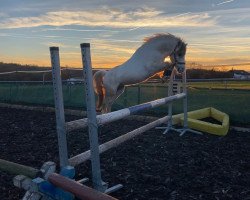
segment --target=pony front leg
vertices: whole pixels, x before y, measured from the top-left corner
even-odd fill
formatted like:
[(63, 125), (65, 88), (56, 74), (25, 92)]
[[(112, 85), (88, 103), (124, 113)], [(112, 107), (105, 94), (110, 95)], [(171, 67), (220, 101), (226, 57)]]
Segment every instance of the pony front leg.
[(175, 68), (174, 69), (174, 64), (169, 62), (164, 62), (165, 66), (165, 71), (164, 69), (163, 76), (162, 75), (161, 79), (163, 83), (167, 81), (170, 77), (172, 73)]
[(174, 67), (174, 63), (172, 62), (166, 62), (168, 61), (164, 62), (164, 68), (167, 69), (171, 70), (172, 71)]

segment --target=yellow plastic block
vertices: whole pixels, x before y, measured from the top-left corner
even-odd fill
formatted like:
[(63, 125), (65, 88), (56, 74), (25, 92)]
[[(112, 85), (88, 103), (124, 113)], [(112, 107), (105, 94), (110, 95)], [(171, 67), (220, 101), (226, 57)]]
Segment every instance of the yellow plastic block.
[[(208, 133), (216, 135), (222, 136), (226, 135), (229, 129), (229, 117), (227, 114), (220, 111), (214, 108), (208, 107), (210, 108), (206, 108), (189, 112), (188, 113), (188, 126), (189, 128)], [(183, 125), (183, 114), (181, 114), (173, 116), (173, 124), (176, 124), (181, 122)], [(211, 117), (222, 123), (221, 125), (211, 123), (202, 121), (199, 119), (208, 118), (206, 117)]]

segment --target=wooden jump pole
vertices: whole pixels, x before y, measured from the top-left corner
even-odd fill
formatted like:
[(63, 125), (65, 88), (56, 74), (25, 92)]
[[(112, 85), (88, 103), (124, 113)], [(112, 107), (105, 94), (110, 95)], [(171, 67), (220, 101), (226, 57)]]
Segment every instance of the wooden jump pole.
[[(122, 119), (128, 116), (136, 113), (140, 111), (146, 110), (157, 107), (172, 102), (176, 100), (185, 98), (186, 94), (185, 93), (181, 93), (175, 95), (159, 99), (149, 102), (137, 105), (131, 107), (108, 113), (99, 115), (97, 115), (97, 124), (100, 125), (106, 124), (112, 122)], [(78, 129), (82, 128), (86, 128), (88, 125), (88, 118), (84, 118), (66, 123), (66, 128), (68, 132)]]
[(82, 200), (118, 200), (108, 195), (93, 189), (83, 185), (73, 180), (66, 177), (60, 175), (56, 173), (52, 173), (48, 178), (48, 181), (54, 185), (62, 189), (71, 193), (77, 197)]
[(32, 179), (38, 177), (41, 173), (41, 171), (37, 169), (27, 166), (23, 165), (8, 161), (1, 159), (0, 160), (0, 171), (3, 171), (11, 174), (18, 175), (23, 175), (28, 177)]
[[(116, 138), (105, 143), (100, 145), (99, 148), (99, 152), (100, 154), (112, 148), (116, 147), (125, 142), (153, 128), (160, 125), (160, 124), (165, 123), (169, 120), (169, 116), (164, 116), (166, 117), (161, 118), (146, 125), (134, 130)], [(91, 158), (91, 154), (90, 150), (87, 151), (82, 153), (69, 159), (69, 162), (71, 166), (75, 166), (80, 164), (90, 159)]]

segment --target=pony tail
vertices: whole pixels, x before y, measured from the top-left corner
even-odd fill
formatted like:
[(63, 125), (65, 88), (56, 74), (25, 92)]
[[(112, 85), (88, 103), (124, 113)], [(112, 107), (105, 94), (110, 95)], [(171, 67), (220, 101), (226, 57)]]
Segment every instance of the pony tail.
[(98, 99), (97, 100), (96, 107), (96, 111), (98, 112), (102, 110), (102, 107), (104, 99), (104, 93), (103, 78), (106, 73), (107, 72), (103, 70), (99, 70), (101, 71), (98, 71), (94, 74), (93, 79), (94, 90), (97, 95)]

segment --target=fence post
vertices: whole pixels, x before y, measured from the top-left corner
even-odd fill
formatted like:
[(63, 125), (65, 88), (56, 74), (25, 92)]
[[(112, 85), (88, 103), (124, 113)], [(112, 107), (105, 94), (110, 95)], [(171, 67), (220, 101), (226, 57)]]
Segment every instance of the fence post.
[(12, 83), (10, 83), (10, 87), (9, 94), (10, 99), (9, 99), (12, 104)]
[(124, 106), (125, 108), (128, 107), (127, 102), (127, 87), (125, 85), (124, 98)]
[(108, 188), (106, 187), (105, 187), (101, 177), (100, 160), (99, 150), (98, 135), (98, 128), (96, 116), (95, 97), (93, 89), (93, 81), (92, 66), (91, 62), (90, 45), (89, 43), (83, 43), (79, 46), (81, 46), (82, 60), (85, 83), (85, 91), (87, 110), (88, 123), (89, 133), (90, 149), (91, 153), (91, 157), (92, 177), (93, 187), (97, 190), (103, 192)]
[(141, 100), (141, 86), (142, 85), (138, 84), (138, 95), (137, 104), (140, 104)]
[(46, 73), (43, 73), (43, 86), (45, 83), (45, 77)]

